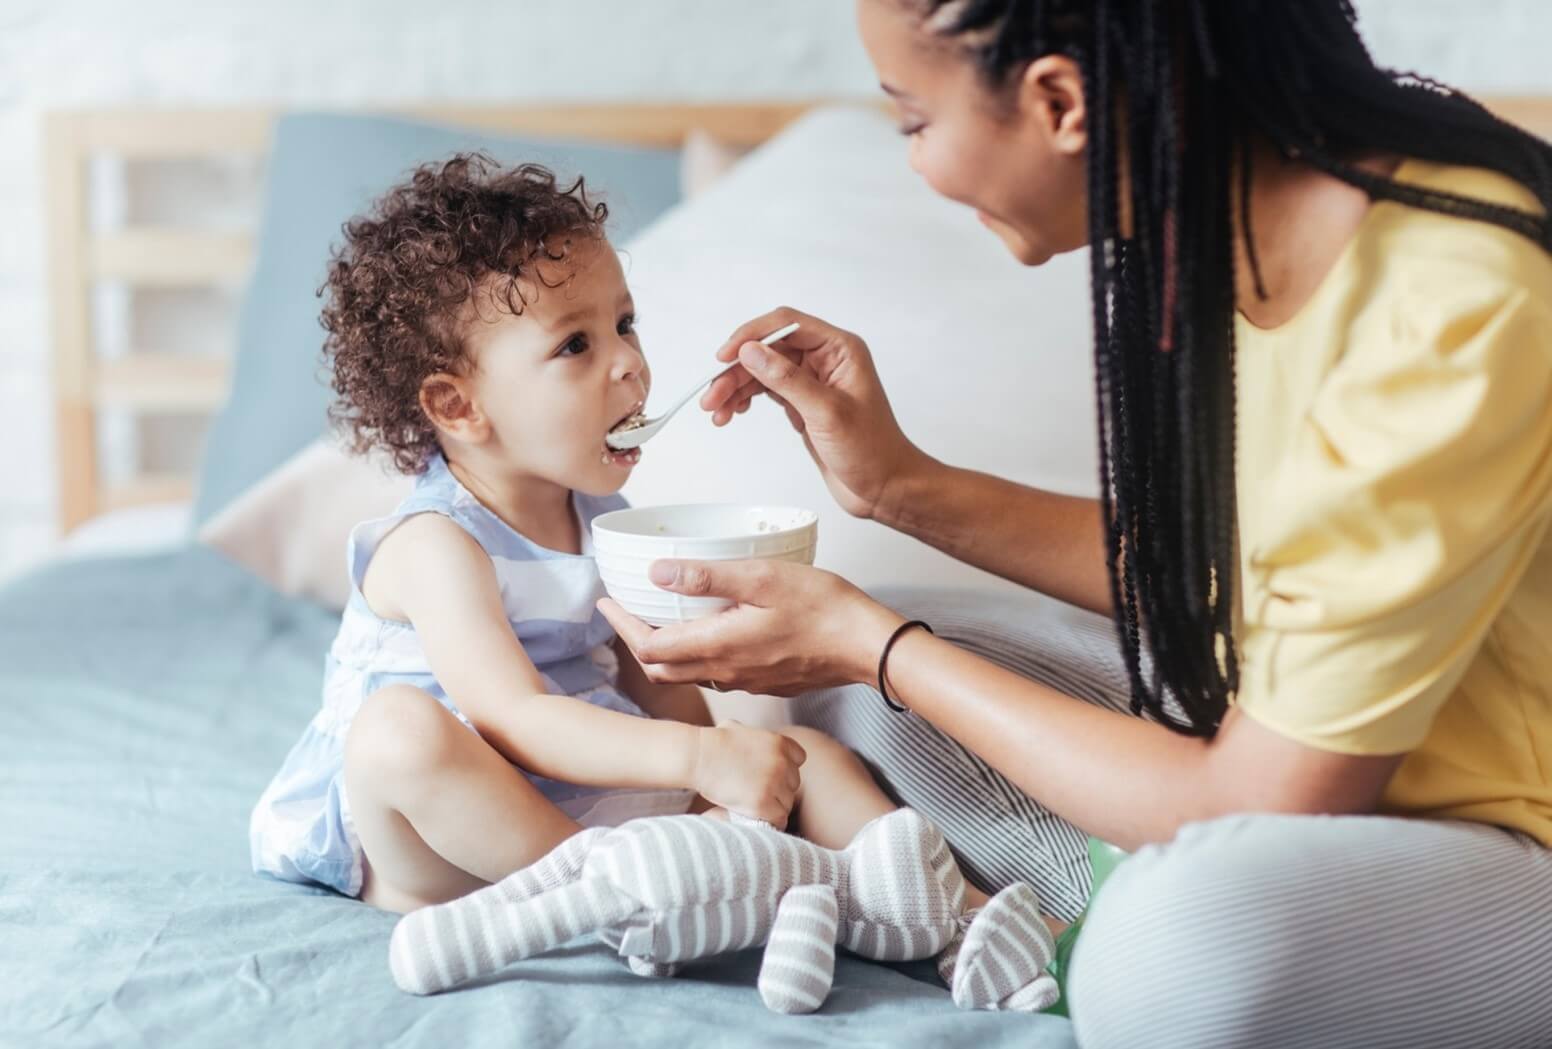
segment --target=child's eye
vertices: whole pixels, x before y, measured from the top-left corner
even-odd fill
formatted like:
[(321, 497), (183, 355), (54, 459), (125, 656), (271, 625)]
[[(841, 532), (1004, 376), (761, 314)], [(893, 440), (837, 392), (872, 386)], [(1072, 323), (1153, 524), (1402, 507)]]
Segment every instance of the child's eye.
[(927, 125), (923, 122), (919, 122), (898, 128), (900, 134), (907, 137), (913, 137), (925, 130)]
[(578, 334), (573, 336), (560, 346), (555, 355), (560, 357), (577, 356), (586, 352), (588, 348), (588, 342), (585, 335)]
[(619, 322), (617, 328), (618, 334), (625, 336), (634, 333), (636, 329), (636, 318), (634, 314), (626, 314)]

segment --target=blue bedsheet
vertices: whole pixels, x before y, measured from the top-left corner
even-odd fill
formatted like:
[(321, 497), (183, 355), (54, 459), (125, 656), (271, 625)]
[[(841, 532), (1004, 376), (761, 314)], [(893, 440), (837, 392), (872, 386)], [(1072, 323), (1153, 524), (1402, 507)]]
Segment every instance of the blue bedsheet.
[(521, 963), (473, 988), (423, 1000), (399, 993), (388, 975), (385, 952), (394, 917), (331, 894), (259, 879), (248, 872), (246, 822), (251, 803), (316, 704), (323, 656), (336, 620), (322, 609), (281, 597), (218, 555), (197, 546), (160, 556), (58, 563), (0, 589), (0, 1046), (624, 1046), (816, 1046), (1053, 1047), (1073, 1045), (1068, 1022), (1053, 1017), (968, 1013), (955, 1009), (925, 964), (899, 969), (842, 958), (833, 995), (818, 1015), (793, 1018), (766, 1012), (755, 991), (756, 951), (701, 965), (668, 982), (635, 978), (605, 948), (585, 939), (552, 956)]

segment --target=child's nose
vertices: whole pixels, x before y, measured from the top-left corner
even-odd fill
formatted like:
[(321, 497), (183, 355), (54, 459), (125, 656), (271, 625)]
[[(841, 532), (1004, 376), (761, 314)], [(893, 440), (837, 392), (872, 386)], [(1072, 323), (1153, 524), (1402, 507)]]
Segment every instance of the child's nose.
[(627, 381), (642, 377), (646, 371), (646, 364), (643, 352), (627, 341), (622, 339), (620, 349), (616, 356), (614, 364), (614, 378), (618, 381)]

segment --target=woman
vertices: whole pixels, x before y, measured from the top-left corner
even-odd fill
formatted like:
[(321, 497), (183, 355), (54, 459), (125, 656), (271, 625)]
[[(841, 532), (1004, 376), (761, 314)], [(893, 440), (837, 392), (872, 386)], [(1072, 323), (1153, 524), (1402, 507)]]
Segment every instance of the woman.
[[(1015, 638), (1004, 609), (890, 608), (824, 571), (774, 564), (657, 564), (654, 579), (680, 593), (734, 597), (739, 607), (713, 619), (652, 632), (611, 605), (607, 612), (653, 676), (783, 694), (873, 683), (911, 713), (894, 713), (867, 687), (811, 696), (801, 704), (872, 762), (895, 791), (950, 827), (964, 810), (1027, 812), (1023, 834), (1059, 861), (1028, 872), (1059, 917), (1083, 904), (1077, 829), (1134, 851), (1089, 909), (1066, 988), (1082, 1045), (1552, 1045), (1552, 851), (1552, 547), (1545, 541), (1552, 496), (1552, 149), (1438, 85), (1377, 70), (1360, 41), (1348, 0), (858, 0), (862, 38), (903, 119), (914, 166), (939, 193), (971, 205), (1024, 264), (1092, 245), (1103, 498), (1096, 503), (1034, 490), (933, 462), (901, 433), (860, 338), (784, 309), (740, 327), (719, 355), (743, 364), (702, 402), (722, 424), (764, 392), (781, 402), (841, 505), (1041, 592), (1114, 618), (1120, 673), (1085, 639)], [(801, 317), (783, 355), (749, 343), (755, 335)], [(1008, 849), (958, 835), (959, 852)], [(904, 623), (919, 616), (959, 643)]]

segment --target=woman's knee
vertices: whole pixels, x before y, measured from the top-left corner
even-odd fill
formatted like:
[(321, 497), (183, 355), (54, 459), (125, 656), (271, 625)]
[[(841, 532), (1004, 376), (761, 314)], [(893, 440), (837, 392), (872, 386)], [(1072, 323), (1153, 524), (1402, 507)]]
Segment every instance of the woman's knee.
[[(1302, 912), (1281, 903), (1288, 898), (1275, 851), (1260, 847), (1264, 829), (1253, 823), (1280, 817), (1230, 817), (1189, 827), (1171, 844), (1144, 848), (1118, 868), (1092, 902), (1075, 953), (1067, 990), (1080, 1044), (1086, 1048), (1124, 1045), (1174, 1046), (1275, 1044), (1284, 1007), (1316, 960), (1297, 941)], [(1244, 897), (1248, 886), (1258, 887), (1253, 899)]]
[(464, 744), (469, 731), (429, 693), (412, 686), (394, 684), (368, 696), (356, 714), (347, 733), (344, 750), (345, 772), (353, 788), (366, 785), (404, 783), (433, 773), (454, 761), (460, 744)]

